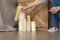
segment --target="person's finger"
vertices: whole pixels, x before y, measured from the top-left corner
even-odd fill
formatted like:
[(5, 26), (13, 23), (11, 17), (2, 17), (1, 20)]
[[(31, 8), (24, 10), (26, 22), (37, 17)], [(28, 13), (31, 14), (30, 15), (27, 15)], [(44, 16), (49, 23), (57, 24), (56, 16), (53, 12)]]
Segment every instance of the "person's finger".
[(55, 11), (51, 9), (51, 10), (48, 11), (53, 12)]

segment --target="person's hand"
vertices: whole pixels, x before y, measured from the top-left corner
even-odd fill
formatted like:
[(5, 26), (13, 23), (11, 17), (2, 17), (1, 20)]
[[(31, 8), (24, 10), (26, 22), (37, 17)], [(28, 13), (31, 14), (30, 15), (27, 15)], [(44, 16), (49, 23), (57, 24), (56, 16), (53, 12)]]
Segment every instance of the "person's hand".
[(22, 11), (24, 11), (28, 9), (28, 4), (24, 4), (26, 5), (22, 6)]
[(27, 10), (27, 6), (23, 6), (22, 8), (22, 12), (23, 11)]
[(54, 14), (60, 10), (59, 7), (52, 7), (49, 11), (53, 14)]

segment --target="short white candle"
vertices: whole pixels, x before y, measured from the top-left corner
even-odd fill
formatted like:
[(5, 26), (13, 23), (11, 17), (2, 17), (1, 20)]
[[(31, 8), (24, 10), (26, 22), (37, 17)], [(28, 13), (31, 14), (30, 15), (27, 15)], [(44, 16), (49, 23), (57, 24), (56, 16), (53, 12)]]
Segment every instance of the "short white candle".
[(31, 19), (30, 15), (27, 15), (27, 31), (30, 32), (31, 28)]
[(32, 31), (36, 31), (36, 25), (35, 21), (32, 21), (31, 24)]
[(23, 31), (27, 31), (27, 27), (26, 24), (27, 26), (26, 18), (25, 18), (23, 22)]

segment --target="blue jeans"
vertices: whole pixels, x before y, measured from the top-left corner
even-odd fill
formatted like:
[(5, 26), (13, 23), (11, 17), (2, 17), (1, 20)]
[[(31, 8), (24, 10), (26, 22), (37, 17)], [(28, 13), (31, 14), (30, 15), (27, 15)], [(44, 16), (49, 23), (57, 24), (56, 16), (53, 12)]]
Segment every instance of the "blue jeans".
[[(58, 13), (52, 14), (51, 15), (51, 19), (50, 26), (58, 27), (59, 25), (60, 15), (60, 11), (56, 12)], [(50, 4), (51, 7), (60, 6), (60, 0), (51, 0), (51, 6)]]

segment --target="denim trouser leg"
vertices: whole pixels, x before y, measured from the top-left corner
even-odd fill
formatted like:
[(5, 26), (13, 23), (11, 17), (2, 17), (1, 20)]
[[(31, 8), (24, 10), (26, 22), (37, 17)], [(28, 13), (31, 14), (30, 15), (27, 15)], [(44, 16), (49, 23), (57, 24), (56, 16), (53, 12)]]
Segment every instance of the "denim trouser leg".
[(58, 14), (59, 22), (60, 20), (60, 12), (59, 10)]
[(56, 1), (54, 0), (50, 0), (50, 6), (52, 7), (56, 6)]
[(60, 25), (59, 24), (58, 14), (57, 13), (55, 14), (51, 14), (51, 19), (50, 26), (56, 27)]
[(52, 7), (56, 6), (60, 6), (60, 0), (50, 0), (50, 6)]
[[(60, 13), (58, 12), (55, 14), (51, 14), (51, 19), (50, 26), (55, 26), (55, 27), (59, 26), (59, 25)], [(50, 0), (51, 2), (50, 6), (52, 7), (59, 6), (60, 6), (60, 0)]]

